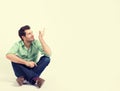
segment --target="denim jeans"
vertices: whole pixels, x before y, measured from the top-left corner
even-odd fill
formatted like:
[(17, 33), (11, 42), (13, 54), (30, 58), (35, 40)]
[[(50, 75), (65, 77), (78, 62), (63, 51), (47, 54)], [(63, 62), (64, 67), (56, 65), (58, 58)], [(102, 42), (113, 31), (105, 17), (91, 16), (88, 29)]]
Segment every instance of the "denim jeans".
[(39, 77), (43, 71), (50, 62), (50, 58), (46, 56), (42, 56), (38, 62), (37, 61), (37, 66), (36, 66), (32, 68), (30, 68), (24, 65), (12, 62), (12, 66), (15, 74), (17, 78), (18, 77), (24, 77), (25, 79), (26, 80), (30, 82), (32, 84), (36, 83), (33, 81), (33, 78)]

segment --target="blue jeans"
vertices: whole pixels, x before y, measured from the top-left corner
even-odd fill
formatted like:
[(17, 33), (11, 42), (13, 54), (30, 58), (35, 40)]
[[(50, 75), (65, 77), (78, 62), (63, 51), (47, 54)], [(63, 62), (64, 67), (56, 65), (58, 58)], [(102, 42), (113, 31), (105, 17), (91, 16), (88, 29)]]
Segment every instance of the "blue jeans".
[(42, 56), (38, 62), (37, 61), (37, 66), (33, 67), (35, 68), (30, 68), (24, 65), (12, 62), (12, 66), (15, 74), (17, 78), (18, 77), (23, 77), (32, 84), (34, 84), (35, 83), (33, 79), (40, 76), (43, 71), (50, 62), (50, 58), (46, 56)]

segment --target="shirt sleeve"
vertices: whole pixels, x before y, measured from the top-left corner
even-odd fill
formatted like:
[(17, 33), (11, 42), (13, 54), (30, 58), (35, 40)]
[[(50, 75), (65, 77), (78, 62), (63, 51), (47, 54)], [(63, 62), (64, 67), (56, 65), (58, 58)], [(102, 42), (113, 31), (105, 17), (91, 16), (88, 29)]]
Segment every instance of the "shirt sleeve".
[(39, 52), (40, 50), (41, 55), (42, 55), (48, 56), (44, 51), (41, 44), (39, 40), (36, 40), (36, 43), (38, 47)]
[(18, 44), (16, 42), (10, 49), (7, 53), (8, 54), (13, 54), (17, 55), (18, 49)]

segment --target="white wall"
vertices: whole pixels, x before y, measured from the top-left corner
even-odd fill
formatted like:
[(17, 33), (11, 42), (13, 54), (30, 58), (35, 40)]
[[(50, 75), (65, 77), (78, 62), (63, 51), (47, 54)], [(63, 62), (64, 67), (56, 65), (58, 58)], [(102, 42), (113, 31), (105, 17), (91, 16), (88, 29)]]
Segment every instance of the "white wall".
[[(7, 71), (8, 72), (12, 73), (10, 69), (6, 69), (6, 67), (10, 67), (9, 61), (4, 62), (5, 58), (5, 54), (11, 46), (15, 41), (19, 40), (17, 33), (20, 27), (27, 24), (31, 26), (36, 37), (36, 39), (38, 35), (38, 31), (44, 27), (46, 28), (45, 35), (45, 39), (48, 44), (51, 48), (53, 53), (52, 56), (51, 64), (47, 70), (48, 74), (54, 78), (61, 86), (66, 90), (66, 89), (70, 91), (76, 90), (81, 91), (119, 91), (120, 89), (120, 50), (120, 42), (119, 44), (120, 38), (120, 0), (1, 0), (0, 3), (0, 41), (1, 41), (0, 46), (0, 52), (1, 70), (5, 75)], [(2, 68), (8, 70), (5, 72), (2, 71)], [(43, 73), (45, 77), (47, 75)]]

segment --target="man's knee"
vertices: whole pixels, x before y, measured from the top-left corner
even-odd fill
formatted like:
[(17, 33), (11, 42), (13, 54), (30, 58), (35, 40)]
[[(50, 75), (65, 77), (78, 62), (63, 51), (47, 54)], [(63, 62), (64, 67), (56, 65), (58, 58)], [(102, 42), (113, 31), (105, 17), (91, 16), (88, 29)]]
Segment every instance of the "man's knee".
[(45, 62), (50, 63), (50, 57), (45, 56)]
[(43, 56), (42, 59), (43, 59), (45, 63), (49, 64), (50, 62), (50, 57), (46, 56)]

